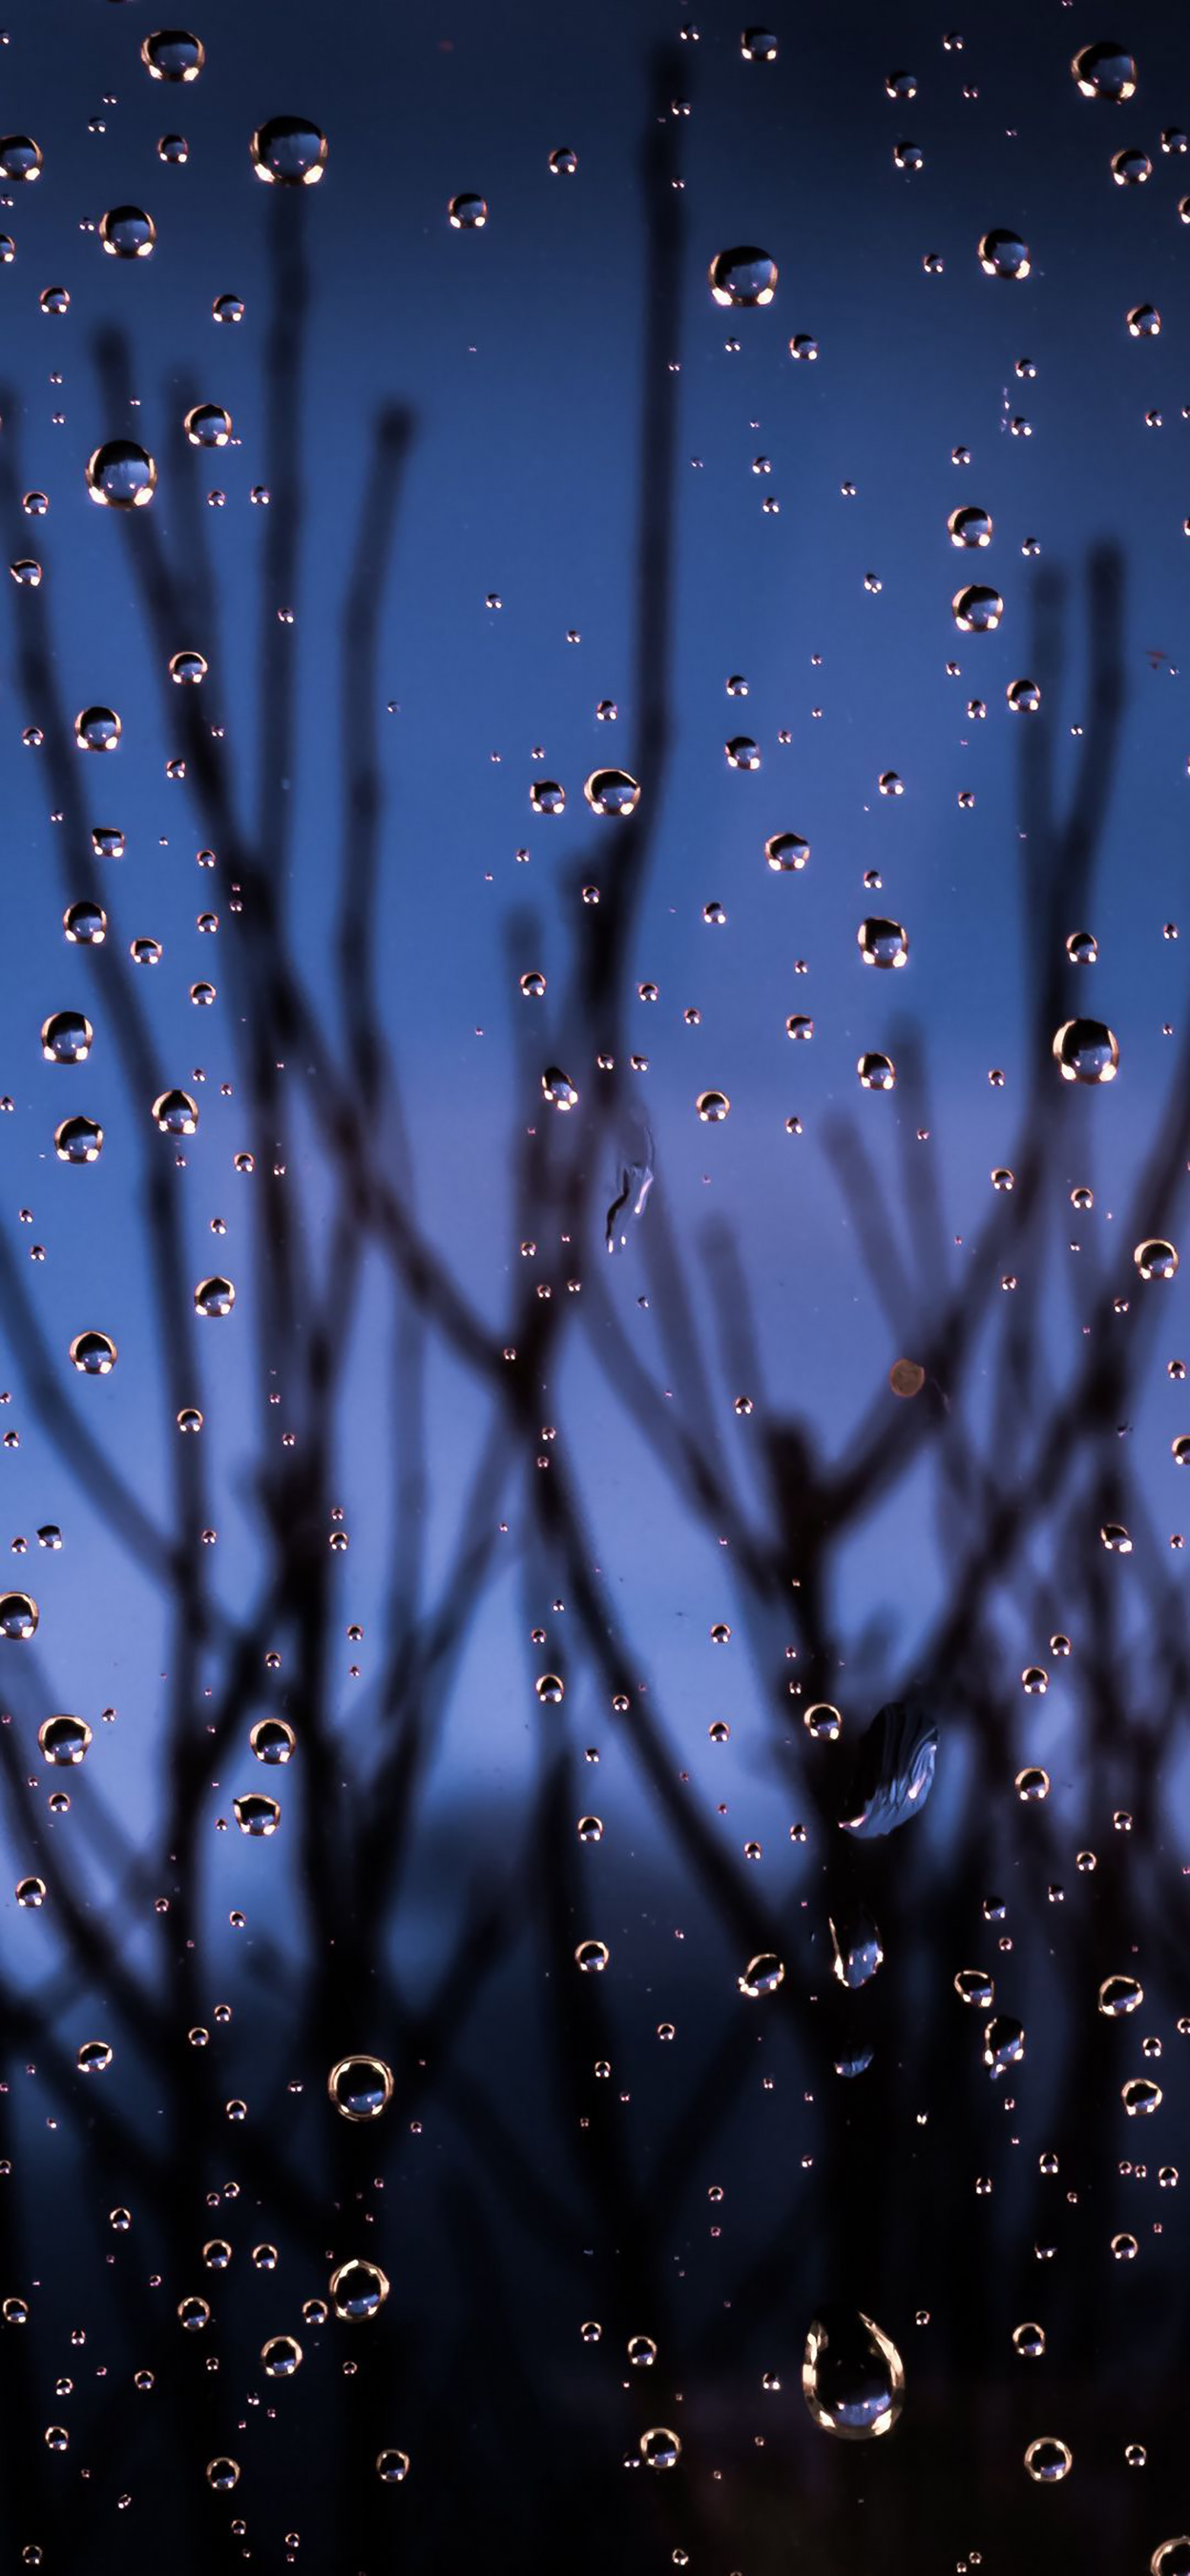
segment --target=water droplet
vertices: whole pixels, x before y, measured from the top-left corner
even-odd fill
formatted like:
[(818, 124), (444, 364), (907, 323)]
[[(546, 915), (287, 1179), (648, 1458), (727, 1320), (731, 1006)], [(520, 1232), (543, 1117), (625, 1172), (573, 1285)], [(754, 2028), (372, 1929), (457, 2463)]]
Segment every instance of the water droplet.
[(896, 1075), (892, 1060), (881, 1052), (867, 1052), (857, 1060), (857, 1073), (861, 1086), (868, 1090), (879, 1091), (889, 1091), (895, 1087)]
[(93, 1163), (99, 1158), (103, 1143), (103, 1129), (94, 1121), (82, 1115), (62, 1121), (55, 1132), (54, 1142), (57, 1158), (66, 1163), (79, 1164)]
[(197, 79), (205, 61), (205, 49), (200, 39), (186, 31), (175, 29), (161, 29), (145, 35), (140, 48), (142, 61), (154, 81), (169, 83), (190, 83)]
[(80, 1063), (87, 1059), (93, 1042), (94, 1032), (88, 1019), (81, 1013), (65, 1010), (50, 1015), (42, 1024), (40, 1035), (42, 1056), (46, 1061), (62, 1064)]
[(249, 1739), (250, 1748), (257, 1759), (271, 1766), (283, 1765), (289, 1761), (295, 1749), (296, 1740), (294, 1729), (286, 1720), (270, 1715), (257, 1720), (251, 1729)]
[(610, 1956), (608, 1945), (600, 1940), (590, 1939), (579, 1942), (574, 1953), (575, 1961), (580, 1970), (586, 1973), (600, 1973), (608, 1967)]
[(1055, 2437), (1039, 2437), (1029, 2444), (1024, 2455), (1024, 2463), (1030, 2477), (1036, 2482), (1054, 2483), (1064, 2478), (1072, 2466), (1072, 2452), (1066, 2443)]
[(984, 2032), (983, 2062), (995, 2078), (1023, 2059), (1025, 2052), (1025, 2031), (1020, 2021), (1008, 2015), (996, 2015), (986, 2024)]
[(15, 1890), (16, 1902), (25, 1910), (35, 1910), (40, 1908), (45, 1901), (46, 1891), (45, 1881), (36, 1876), (28, 1876), (17, 1883)]
[(856, 1902), (828, 1917), (828, 1926), (833, 1950), (832, 1967), (836, 1979), (848, 1990), (860, 1989), (874, 1977), (883, 1961), (884, 1954), (878, 1928), (864, 1907)]
[(594, 770), (585, 782), (584, 795), (593, 812), (601, 815), (622, 818), (634, 813), (639, 802), (640, 790), (639, 783), (624, 770), (609, 768)]
[(156, 240), (156, 229), (152, 218), (143, 210), (131, 205), (120, 205), (105, 212), (99, 221), (99, 238), (105, 253), (121, 259), (145, 259), (152, 255)]
[(222, 1318), (230, 1314), (235, 1302), (235, 1285), (223, 1276), (213, 1275), (198, 1283), (194, 1291), (195, 1312), (207, 1318)]
[(389, 2293), (389, 2279), (379, 2266), (365, 2259), (350, 2259), (337, 2267), (330, 2277), (329, 2292), (336, 2317), (344, 2321), (360, 2321), (375, 2318)]
[(168, 666), (170, 679), (177, 685), (198, 685), (206, 678), (208, 670), (207, 661), (201, 653), (191, 650), (184, 650), (171, 655)]
[(112, 2046), (104, 2040), (97, 2039), (84, 2042), (77, 2051), (76, 2064), (79, 2072), (85, 2074), (105, 2071), (111, 2065), (113, 2054)]
[(904, 1701), (885, 1704), (860, 1738), (846, 1812), (840, 1820), (844, 1830), (858, 1837), (870, 1839), (886, 1835), (920, 1812), (927, 1800), (933, 1783), (938, 1740), (937, 1726), (923, 1699), (913, 1694)]
[(1014, 2328), (1012, 2338), (1014, 2349), (1020, 2357), (1029, 2359), (1043, 2357), (1047, 2345), (1043, 2328), (1035, 2322), (1025, 2322)]
[(1126, 2113), (1131, 2117), (1152, 2115), (1160, 2106), (1163, 2099), (1162, 2088), (1151, 2079), (1135, 2078), (1128, 2080), (1121, 2089), (1121, 2097)]
[(565, 1113), (570, 1111), (578, 1105), (579, 1093), (576, 1087), (559, 1067), (553, 1066), (546, 1068), (541, 1078), (543, 1096), (547, 1104)]
[(631, 2365), (638, 2368), (651, 2367), (656, 2360), (658, 2347), (655, 2341), (647, 2335), (640, 2334), (629, 2337), (626, 2348), (627, 2356)]
[(1122, 187), (1133, 187), (1146, 184), (1152, 175), (1152, 162), (1147, 152), (1138, 145), (1121, 149), (1112, 155), (1110, 164), (1112, 177), (1116, 184)]
[(281, 1811), (277, 1800), (260, 1792), (250, 1792), (233, 1799), (233, 1811), (241, 1833), (254, 1838), (269, 1837), (275, 1833), (281, 1820)]
[(101, 906), (89, 901), (81, 901), (70, 906), (63, 915), (64, 935), (71, 944), (100, 945), (106, 937), (107, 917)]
[(154, 1102), (152, 1113), (155, 1122), (162, 1133), (173, 1135), (191, 1135), (196, 1132), (199, 1113), (195, 1101), (182, 1090), (173, 1089), (162, 1093)]
[(113, 439), (97, 447), (90, 456), (86, 469), (86, 480), (92, 499), (102, 505), (118, 509), (128, 509), (146, 506), (151, 500), (157, 483), (157, 466), (149, 452), (137, 443), (124, 439)]
[(345, 2057), (333, 2066), (328, 2077), (327, 2087), (329, 2098), (344, 2118), (353, 2123), (372, 2122), (380, 2116), (392, 2098), (393, 2079), (390, 2067), (377, 2056), (359, 2054)]
[(1130, 1975), (1121, 1973), (1107, 1976), (1098, 1988), (1098, 2009), (1108, 2017), (1118, 2017), (1132, 2013), (1143, 2002), (1143, 1989), (1140, 1983)]
[(1048, 1797), (1051, 1785), (1049, 1774), (1041, 1766), (1027, 1766), (1017, 1773), (1014, 1784), (1019, 1798), (1024, 1803), (1041, 1803)]
[(486, 226), (488, 215), (487, 201), (480, 195), (463, 193), (452, 197), (448, 206), (448, 220), (453, 229), (481, 229)]
[(281, 2333), (268, 2338), (262, 2347), (260, 2357), (266, 2375), (271, 2378), (292, 2377), (301, 2365), (304, 2353), (299, 2342), (289, 2334)]
[(676, 2467), (681, 2455), (681, 2442), (677, 2433), (663, 2426), (647, 2429), (640, 2437), (640, 2452), (646, 2466), (659, 2471)]
[(316, 125), (301, 117), (281, 116), (270, 120), (253, 133), (250, 147), (252, 162), (261, 181), (287, 186), (312, 185), (321, 181), (327, 163), (328, 149), (326, 138)]
[(96, 1376), (109, 1375), (116, 1363), (117, 1351), (114, 1341), (105, 1333), (95, 1330), (85, 1330), (74, 1337), (69, 1346), (69, 1356), (73, 1365), (80, 1373)]
[(1156, 308), (1148, 303), (1130, 309), (1127, 316), (1127, 327), (1129, 334), (1135, 338), (1155, 338), (1161, 334), (1161, 317)]
[(870, 917), (860, 924), (857, 935), (863, 962), (882, 968), (893, 969), (903, 967), (908, 961), (909, 949), (908, 934), (898, 922), (881, 917)]
[(192, 445), (206, 449), (226, 447), (231, 435), (232, 423), (230, 414), (221, 406), (205, 403), (190, 407), (185, 415), (183, 425), (186, 437)]
[(814, 1742), (836, 1742), (841, 1732), (842, 1720), (838, 1708), (829, 1703), (813, 1703), (805, 1710), (803, 1722), (807, 1732)]
[(993, 229), (983, 235), (978, 246), (979, 261), (985, 275), (1022, 281), (1030, 275), (1031, 261), (1027, 246), (1021, 237), (1009, 230)]
[(1109, 1082), (1115, 1078), (1119, 1061), (1118, 1042), (1108, 1026), (1092, 1019), (1077, 1018), (1065, 1022), (1056, 1033), (1052, 1045), (1052, 1052), (1064, 1080), (1090, 1084)]
[(993, 533), (993, 522), (990, 512), (974, 505), (957, 508), (950, 513), (947, 524), (952, 543), (960, 548), (984, 548), (990, 543)]
[(1179, 1264), (1179, 1256), (1174, 1246), (1164, 1239), (1155, 1238), (1142, 1241), (1135, 1247), (1133, 1259), (1140, 1276), (1145, 1282), (1155, 1280), (1169, 1282), (1175, 1277)]
[(240, 2466), (235, 2460), (227, 2456), (218, 2456), (208, 2462), (205, 2473), (208, 2484), (217, 2491), (225, 2492), (235, 2488), (240, 2476)]
[(742, 308), (764, 306), (772, 301), (778, 280), (777, 265), (766, 252), (751, 246), (740, 246), (720, 252), (711, 262), (708, 275), (711, 293), (715, 302), (722, 307)]
[(1020, 678), (1008, 684), (1006, 690), (1007, 705), (1011, 712), (1024, 712), (1033, 713), (1039, 711), (1041, 703), (1041, 691), (1037, 683), (1030, 678)]
[(785, 1965), (776, 1954), (762, 1953), (752, 1958), (738, 1981), (740, 1992), (752, 2000), (774, 1993), (784, 1981)]
[(843, 2439), (871, 2439), (885, 2434), (895, 2425), (903, 2404), (905, 2384), (904, 2366), (896, 2347), (869, 2316), (858, 2310), (827, 2307), (813, 2320), (808, 2331), (802, 2367), (802, 2392), (814, 2423)]
[(956, 625), (961, 632), (974, 634), (995, 632), (1003, 614), (1003, 602), (1000, 593), (984, 585), (970, 585), (957, 592), (952, 601), (952, 611)]
[(84, 708), (75, 718), (74, 733), (77, 746), (82, 751), (110, 753), (117, 749), (122, 733), (121, 719), (113, 709), (97, 705)]
[(1086, 46), (1075, 55), (1071, 65), (1072, 75), (1084, 98), (1123, 102), (1134, 96), (1137, 78), (1135, 62), (1127, 52), (1111, 41)]
[(0, 176), (12, 183), (32, 183), (40, 177), (43, 164), (42, 152), (37, 143), (29, 136), (16, 134), (0, 138)]
[(989, 2009), (994, 2001), (994, 1981), (984, 1972), (977, 1969), (962, 1969), (957, 1972), (953, 1980), (955, 1992), (963, 2003), (981, 2009)]
[(92, 1730), (86, 1722), (75, 1715), (58, 1713), (44, 1719), (38, 1729), (38, 1743), (46, 1762), (58, 1767), (76, 1766), (82, 1762), (92, 1742)]
[(788, 831), (771, 836), (764, 844), (764, 853), (768, 867), (774, 872), (786, 872), (799, 871), (805, 867), (810, 855), (810, 844), (799, 835)]
[(402, 2450), (391, 2448), (383, 2450), (377, 2455), (375, 2464), (377, 2473), (383, 2483), (402, 2483), (408, 2475), (410, 2466), (409, 2456)]

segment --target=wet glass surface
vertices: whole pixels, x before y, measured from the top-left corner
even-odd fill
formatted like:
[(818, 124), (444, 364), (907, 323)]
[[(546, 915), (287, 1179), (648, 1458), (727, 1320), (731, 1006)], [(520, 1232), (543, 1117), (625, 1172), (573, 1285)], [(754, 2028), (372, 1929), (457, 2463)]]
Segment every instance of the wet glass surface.
[(261, 2569), (923, 2576), (1078, 2568), (1185, 2576), (1188, 1695), (1183, 1469), (1190, 1461), (1182, 1243), (1190, 1135), (1184, 948), (1190, 33), (1150, 0), (1114, 27), (1019, 1), (957, 30), (922, 6), (682, 21), (658, 6), (322, 12), (207, 0), (194, 30), (155, 29), (144, 0), (19, 0), (0, 48), (0, 507), (11, 570), (0, 654), (7, 956), (0, 1040), (2, 2074), (0, 2566)]

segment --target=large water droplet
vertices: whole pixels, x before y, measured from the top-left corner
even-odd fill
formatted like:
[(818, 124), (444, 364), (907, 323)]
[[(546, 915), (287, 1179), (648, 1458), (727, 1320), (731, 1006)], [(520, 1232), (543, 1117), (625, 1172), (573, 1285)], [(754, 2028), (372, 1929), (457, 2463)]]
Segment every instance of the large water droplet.
[(1071, 70), (1081, 94), (1087, 99), (1100, 99), (1122, 103), (1134, 95), (1137, 82), (1135, 61), (1127, 52), (1112, 41), (1090, 44), (1081, 49), (1072, 60)]
[(241, 1832), (253, 1838), (268, 1838), (277, 1831), (282, 1815), (277, 1800), (260, 1792), (249, 1792), (233, 1799), (233, 1811)]
[(1029, 2444), (1024, 2455), (1024, 2463), (1030, 2477), (1037, 2483), (1054, 2483), (1064, 2478), (1071, 2468), (1073, 2455), (1068, 2445), (1057, 2437), (1039, 2437)]
[(594, 770), (585, 782), (584, 794), (591, 809), (599, 815), (622, 818), (636, 811), (640, 796), (639, 783), (625, 771), (613, 768)]
[(158, 1096), (153, 1105), (152, 1115), (161, 1132), (173, 1135), (190, 1135), (196, 1132), (199, 1113), (195, 1101), (181, 1089), (171, 1089)]
[(1115, 1078), (1119, 1062), (1118, 1042), (1108, 1025), (1091, 1019), (1077, 1018), (1066, 1022), (1057, 1031), (1052, 1043), (1052, 1052), (1064, 1080), (1088, 1084), (1109, 1082)]
[(315, 124), (301, 117), (283, 116), (269, 120), (253, 133), (250, 148), (252, 161), (259, 178), (265, 182), (288, 186), (313, 185), (321, 180), (327, 163), (328, 148), (325, 136)]
[(548, 1105), (564, 1112), (570, 1112), (579, 1102), (579, 1092), (566, 1074), (558, 1067), (547, 1067), (541, 1076), (543, 1096)]
[(1176, 1248), (1164, 1239), (1152, 1238), (1138, 1243), (1134, 1250), (1134, 1263), (1143, 1281), (1172, 1281), (1178, 1270), (1179, 1258)]
[(846, 1811), (840, 1821), (846, 1831), (860, 1838), (883, 1837), (916, 1815), (926, 1803), (933, 1782), (938, 1740), (937, 1724), (921, 1697), (911, 1695), (906, 1701), (885, 1704), (860, 1739)]
[(818, 2427), (845, 2439), (870, 2439), (887, 2433), (897, 2421), (904, 2400), (905, 2372), (896, 2346), (863, 2311), (827, 2307), (812, 2321), (807, 2337), (802, 2367), (802, 2391), (808, 2408)]
[(784, 1981), (785, 1965), (776, 1954), (762, 1953), (752, 1958), (738, 1981), (740, 1992), (753, 2000), (774, 1993)]
[(1098, 1988), (1098, 2007), (1100, 2012), (1110, 2017), (1119, 2017), (1133, 2012), (1143, 2002), (1143, 1987), (1132, 1975), (1118, 1973), (1106, 1977)]
[(961, 632), (975, 634), (995, 632), (1003, 616), (1003, 599), (995, 589), (982, 585), (968, 585), (953, 596), (952, 611), (956, 625)]
[(103, 248), (109, 255), (122, 259), (145, 259), (152, 255), (156, 240), (156, 229), (152, 218), (143, 210), (131, 205), (120, 205), (105, 212), (99, 222), (99, 237)]
[(656, 2470), (670, 2469), (676, 2466), (680, 2458), (682, 2445), (679, 2436), (669, 2428), (655, 2427), (647, 2430), (641, 2435), (639, 2447), (642, 2458), (647, 2466)]
[(983, 235), (978, 246), (979, 261), (985, 275), (1022, 281), (1030, 274), (1031, 262), (1028, 247), (1020, 236), (1009, 230), (993, 229)]
[(222, 1318), (231, 1313), (235, 1300), (234, 1283), (219, 1275), (213, 1275), (197, 1284), (194, 1291), (195, 1312), (207, 1318)]
[(884, 1955), (878, 1928), (866, 1909), (858, 1903), (839, 1908), (828, 1920), (833, 1952), (832, 1967), (837, 1980), (847, 1989), (855, 1990), (870, 1982), (881, 1965)]
[(360, 2321), (374, 2318), (389, 2295), (389, 2280), (381, 2267), (366, 2259), (350, 2259), (337, 2267), (330, 2277), (329, 2290), (336, 2317), (344, 2321)]
[(137, 443), (124, 439), (115, 439), (98, 446), (90, 456), (86, 469), (86, 481), (92, 499), (102, 505), (118, 509), (129, 509), (146, 506), (151, 501), (157, 482), (157, 466), (150, 453)]
[[(283, 1765), (289, 1761), (295, 1749), (296, 1739), (293, 1728), (286, 1720), (270, 1715), (256, 1721), (251, 1729), (249, 1739), (250, 1748), (258, 1760), (270, 1766)], [(193, 1427), (201, 1427), (201, 1414)]]
[(118, 714), (111, 708), (94, 705), (82, 709), (75, 718), (74, 731), (77, 746), (81, 751), (112, 753), (118, 748), (122, 732), (122, 723)]
[(146, 35), (141, 44), (141, 58), (154, 81), (169, 83), (190, 83), (197, 79), (205, 61), (205, 49), (200, 39), (187, 31), (175, 29), (161, 29)]
[(857, 937), (864, 962), (880, 968), (892, 969), (901, 968), (908, 962), (909, 949), (908, 934), (898, 922), (882, 917), (870, 917), (860, 924)]
[(58, 1767), (77, 1766), (84, 1758), (92, 1742), (92, 1730), (84, 1720), (72, 1714), (58, 1713), (44, 1719), (38, 1729), (38, 1743), (46, 1762)]
[(73, 1164), (89, 1164), (98, 1160), (103, 1144), (103, 1130), (95, 1121), (84, 1116), (78, 1116), (62, 1121), (55, 1132), (54, 1142), (56, 1155), (63, 1162)]
[(110, 1374), (116, 1363), (117, 1350), (114, 1342), (106, 1333), (89, 1328), (77, 1334), (69, 1345), (69, 1357), (76, 1370), (84, 1374), (99, 1376)]
[(41, 174), (43, 159), (41, 149), (33, 139), (26, 135), (13, 134), (0, 138), (0, 177), (9, 182), (29, 183), (37, 180)]
[(766, 251), (750, 246), (740, 246), (720, 252), (711, 262), (709, 272), (710, 289), (716, 304), (725, 307), (754, 307), (766, 305), (772, 301), (778, 278), (777, 266)]
[(22, 1592), (0, 1593), (0, 1637), (15, 1641), (29, 1641), (36, 1632), (39, 1621), (38, 1607), (32, 1597)]
[(89, 1020), (81, 1013), (65, 1010), (49, 1015), (42, 1025), (40, 1035), (42, 1056), (46, 1061), (62, 1064), (73, 1064), (85, 1061), (91, 1049), (94, 1033)]
[(953, 510), (948, 519), (948, 528), (953, 544), (962, 548), (984, 548), (990, 543), (993, 533), (992, 515), (981, 507), (970, 505)]
[(213, 404), (203, 403), (191, 407), (185, 415), (183, 425), (186, 437), (192, 445), (207, 449), (225, 447), (231, 437), (232, 425), (231, 417), (225, 408)]
[(393, 2081), (391, 2069), (382, 2059), (369, 2055), (351, 2055), (340, 2060), (331, 2068), (327, 2084), (329, 2098), (344, 2118), (353, 2123), (364, 2123), (378, 2119), (392, 2097)]

